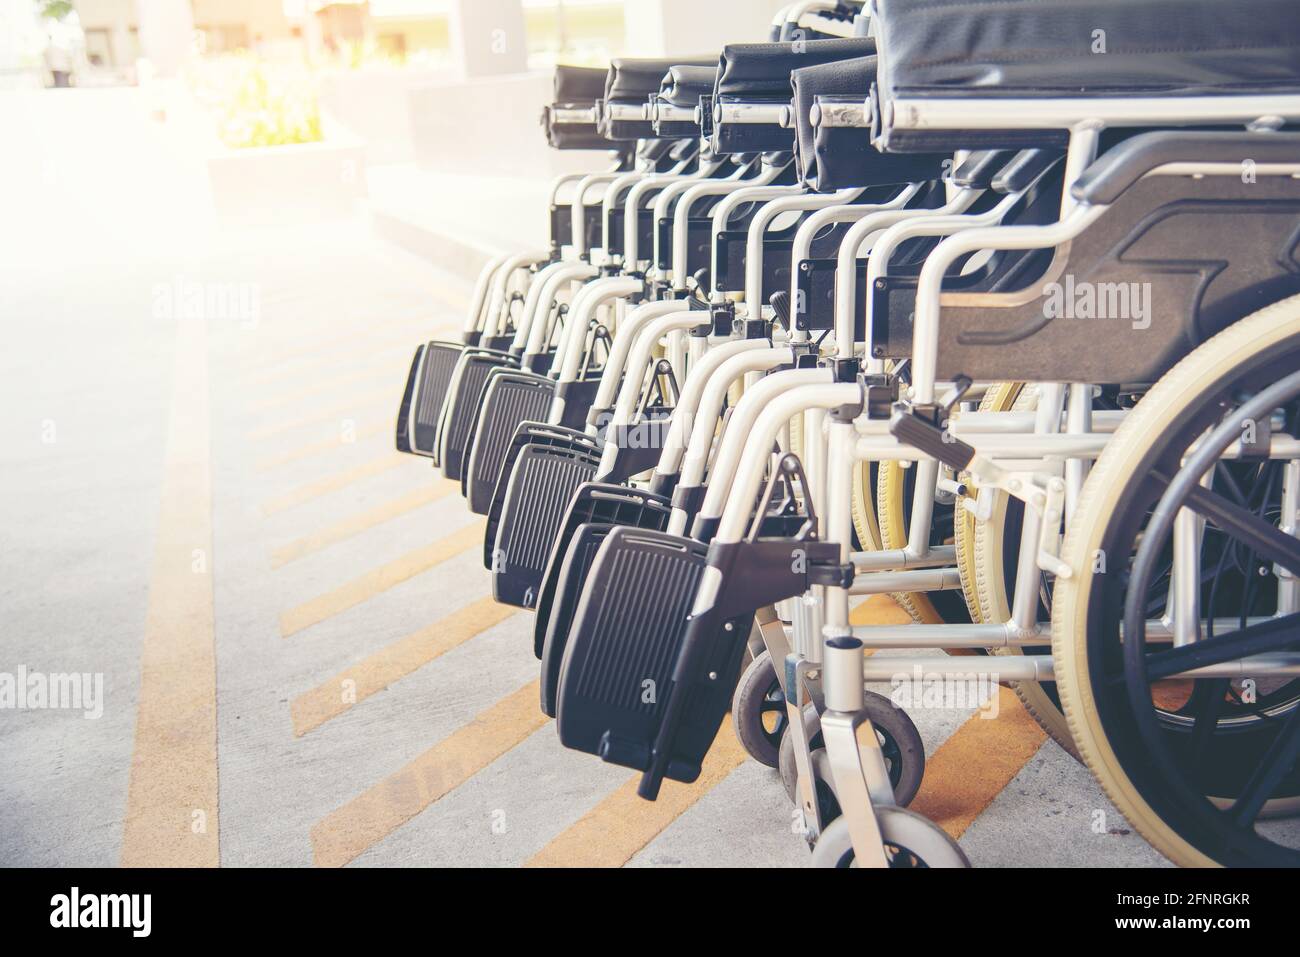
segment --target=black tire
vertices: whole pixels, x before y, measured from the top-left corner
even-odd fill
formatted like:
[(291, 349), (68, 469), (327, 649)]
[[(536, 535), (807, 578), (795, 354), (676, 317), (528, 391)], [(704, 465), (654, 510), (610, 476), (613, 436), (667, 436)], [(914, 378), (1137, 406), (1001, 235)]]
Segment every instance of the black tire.
[[(915, 725), (903, 710), (897, 708), (884, 696), (869, 691), (865, 693), (867, 711), (884, 749), (897, 804), (904, 807), (913, 800), (923, 779), (925, 764), (924, 744)], [(783, 784), (792, 803), (797, 804), (797, 768), (794, 758), (794, 739), (787, 734), (781, 740), (778, 762)], [(835, 799), (832, 782), (818, 780), (819, 800), (823, 802), (823, 822), (839, 815), (838, 803), (830, 803)], [(804, 715), (805, 726), (809, 728), (811, 749), (815, 752), (824, 748), (818, 717), (812, 705), (806, 705)]]
[[(941, 868), (968, 868), (971, 864), (958, 844), (937, 825), (915, 812), (899, 807), (879, 807), (874, 810), (892, 868), (903, 869)], [(847, 819), (840, 817), (825, 828), (813, 849), (812, 866), (824, 868), (850, 868), (855, 866)]]
[(768, 652), (764, 650), (743, 672), (734, 692), (731, 711), (734, 729), (743, 748), (754, 760), (767, 767), (778, 768), (780, 742), (785, 734), (788, 722), (784, 697), (778, 677)]

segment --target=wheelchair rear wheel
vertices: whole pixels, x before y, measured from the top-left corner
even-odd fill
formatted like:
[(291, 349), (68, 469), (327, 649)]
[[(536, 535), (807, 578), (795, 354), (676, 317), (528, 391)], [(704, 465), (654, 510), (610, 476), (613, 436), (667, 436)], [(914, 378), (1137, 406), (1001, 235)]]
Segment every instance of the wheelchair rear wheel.
[[(1053, 596), (1053, 652), (1060, 698), (1079, 752), (1116, 806), (1149, 842), (1178, 865), (1300, 865), (1295, 822), (1259, 822), (1294, 810), (1300, 794), (1300, 681), (1261, 676), (1258, 695), (1243, 700), (1227, 678), (1160, 681), (1160, 657), (1182, 649), (1147, 645), (1143, 620), (1160, 614), (1165, 575), (1150, 571), (1169, 545), (1152, 508), (1178, 508), (1185, 499), (1167, 502), (1192, 447), (1245, 401), (1300, 370), (1300, 297), (1292, 297), (1242, 319), (1189, 354), (1138, 403), (1098, 460), (1084, 488), (1066, 536), (1062, 557), (1076, 572), (1069, 580), (1057, 580)], [(1210, 521), (1201, 555), (1202, 617), (1270, 616), (1271, 561), (1260, 558), (1239, 531)], [(1265, 473), (1279, 462), (1212, 464), (1206, 497), (1214, 507), (1235, 497), (1226, 514), (1250, 515), (1247, 526), (1274, 525), (1276, 481)], [(1237, 660), (1245, 624), (1223, 631), (1215, 636)], [(1296, 428), (1297, 397), (1285, 397), (1286, 427)], [(1270, 619), (1282, 629), (1298, 614)], [(1234, 582), (1225, 555), (1242, 571)]]

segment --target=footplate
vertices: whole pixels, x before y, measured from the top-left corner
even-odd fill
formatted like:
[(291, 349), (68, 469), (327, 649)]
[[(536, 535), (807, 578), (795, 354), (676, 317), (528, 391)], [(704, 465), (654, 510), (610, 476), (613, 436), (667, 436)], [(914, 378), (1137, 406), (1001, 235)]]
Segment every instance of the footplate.
[(547, 377), (531, 373), (496, 369), (489, 374), (469, 456), (462, 475), (462, 485), (470, 510), (477, 514), (486, 514), (490, 511), (493, 495), (514, 434), (521, 423), (544, 418), (554, 395), (555, 381)]
[(474, 432), (482, 405), (483, 391), (490, 373), (498, 368), (518, 368), (518, 358), (498, 352), (475, 351), (465, 353), (459, 361), (448, 388), (448, 397), (444, 405), (438, 438), (439, 464), (445, 478), (458, 482), (467, 463)]
[(545, 571), (535, 619), (534, 650), (541, 662), (541, 695), (543, 712), (555, 717), (560, 668), (575, 610), (597, 551), (612, 529), (623, 526), (659, 531), (666, 527), (672, 506), (664, 496), (604, 483), (587, 483), (577, 490), (563, 521)]
[[(596, 555), (576, 612), (560, 671), (556, 724), (564, 746), (600, 756), (602, 760), (643, 771), (648, 769), (689, 612), (706, 565), (707, 546), (693, 540), (660, 532), (621, 527), (612, 529)], [(709, 661), (713, 687), (704, 695), (694, 695), (678, 733), (681, 750), (665, 769), (667, 777), (688, 782), (699, 776), (702, 759), (718, 728), (707, 724), (720, 700), (723, 713), (735, 685), (745, 644), (743, 640), (723, 643), (727, 652)], [(740, 620), (725, 623), (729, 631), (747, 635), (749, 626)]]
[[(495, 524), (490, 513), (487, 541), (492, 543), (487, 559), (492, 574), (493, 594), (497, 601), (523, 608), (534, 607), (557, 532), (575, 491), (594, 476), (600, 461), (601, 450), (595, 439), (583, 433), (571, 433), (557, 428), (518, 447), (508, 474), (503, 472), (501, 481), (505, 486)], [(532, 424), (526, 423), (519, 428), (523, 430)]]

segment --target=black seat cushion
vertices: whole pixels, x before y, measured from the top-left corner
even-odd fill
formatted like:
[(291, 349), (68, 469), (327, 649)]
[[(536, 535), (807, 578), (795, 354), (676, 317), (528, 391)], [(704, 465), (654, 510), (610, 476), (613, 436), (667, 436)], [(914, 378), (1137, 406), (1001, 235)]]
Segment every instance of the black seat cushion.
[(710, 96), (716, 79), (717, 67), (674, 65), (663, 78), (657, 98), (658, 103), (689, 111), (690, 119), (666, 119), (661, 116), (656, 116), (655, 130), (658, 135), (697, 138), (701, 135), (701, 127), (696, 121), (696, 112), (702, 97)]
[[(796, 132), (796, 165), (801, 181), (813, 189), (817, 189), (819, 172), (814, 148), (816, 131), (811, 123), (810, 115), (817, 96), (840, 94), (858, 96), (865, 102), (871, 86), (876, 80), (876, 56), (871, 55), (795, 69), (791, 75), (794, 117)], [(850, 149), (870, 148), (870, 130), (844, 130), (852, 135)]]
[(692, 66), (679, 64), (671, 67), (661, 81), (658, 97), (661, 101), (677, 107), (693, 108), (698, 106), (699, 97), (709, 95), (713, 90), (718, 73), (716, 66)]
[(691, 56), (679, 58), (614, 58), (607, 73), (604, 90), (604, 100), (612, 101), (644, 103), (650, 95), (657, 94), (666, 75), (676, 66), (716, 67), (717, 56)]
[(795, 70), (819, 64), (866, 56), (875, 52), (875, 41), (869, 38), (843, 38), (837, 39), (764, 43), (730, 44), (723, 48), (714, 95), (750, 99), (791, 99), (791, 75)]
[(1300, 92), (1300, 8), (1294, 0), (959, 0), (877, 0), (873, 21), (880, 54), (880, 92), (883, 102), (900, 97), (1044, 97), (1155, 96)]
[[(607, 75), (598, 128), (601, 133), (612, 140), (629, 141), (658, 137), (674, 139), (688, 133), (680, 129), (656, 131), (647, 111), (650, 99), (658, 95), (665, 77), (674, 66), (697, 66), (710, 67), (716, 65), (716, 57), (699, 56), (673, 59), (614, 58)], [(633, 118), (614, 118), (610, 106), (633, 106)]]
[(561, 65), (555, 69), (553, 103), (543, 108), (542, 122), (549, 144), (556, 149), (608, 149), (614, 146), (598, 131), (596, 122), (558, 122), (556, 116), (556, 109), (591, 110), (603, 94), (607, 70)]
[(601, 68), (593, 68), (564, 65), (558, 65), (555, 70), (553, 103), (562, 106), (580, 105), (591, 106), (604, 95), (606, 80), (609, 70)]
[(801, 68), (792, 73), (793, 105), (796, 133), (796, 163), (801, 182), (813, 190), (827, 191), (860, 186), (864, 187), (900, 184), (931, 179), (941, 174), (943, 161), (951, 154), (939, 154), (902, 157), (878, 152), (871, 144), (871, 132), (868, 128), (814, 127), (811, 122), (812, 107), (820, 101), (833, 100), (865, 103), (867, 92), (876, 79), (877, 56), (865, 56)]

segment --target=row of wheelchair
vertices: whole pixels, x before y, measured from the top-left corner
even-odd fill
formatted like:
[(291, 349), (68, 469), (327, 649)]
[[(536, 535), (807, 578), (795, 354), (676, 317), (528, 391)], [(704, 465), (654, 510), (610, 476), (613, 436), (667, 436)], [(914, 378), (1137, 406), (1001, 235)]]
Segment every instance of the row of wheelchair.
[[(694, 781), (727, 715), (752, 759), (779, 769), (816, 864), (828, 866), (967, 866), (965, 854), (942, 828), (907, 808), (924, 777), (924, 744), (895, 694), (901, 676), (956, 686), (979, 674), (1012, 689), (1048, 734), (1089, 767), (1117, 808), (1154, 847), (1179, 865), (1292, 865), (1300, 861), (1300, 140), (1300, 24), (1290, 0), (1005, 0), (996, 4), (877, 0), (871, 3), (799, 2), (777, 15), (769, 40), (679, 60), (616, 59), (607, 70), (560, 67), (542, 124), (553, 148), (611, 151), (611, 168), (558, 179), (551, 194), (549, 247), (499, 257), (480, 273), (461, 341), (420, 345), (401, 399), (396, 444), (459, 483), (470, 510), (487, 517), (482, 559), (498, 601), (532, 610), (543, 708), (564, 746), (640, 772), (640, 796), (653, 801), (665, 780)], [(890, 595), (912, 624), (857, 624), (854, 602)]]

